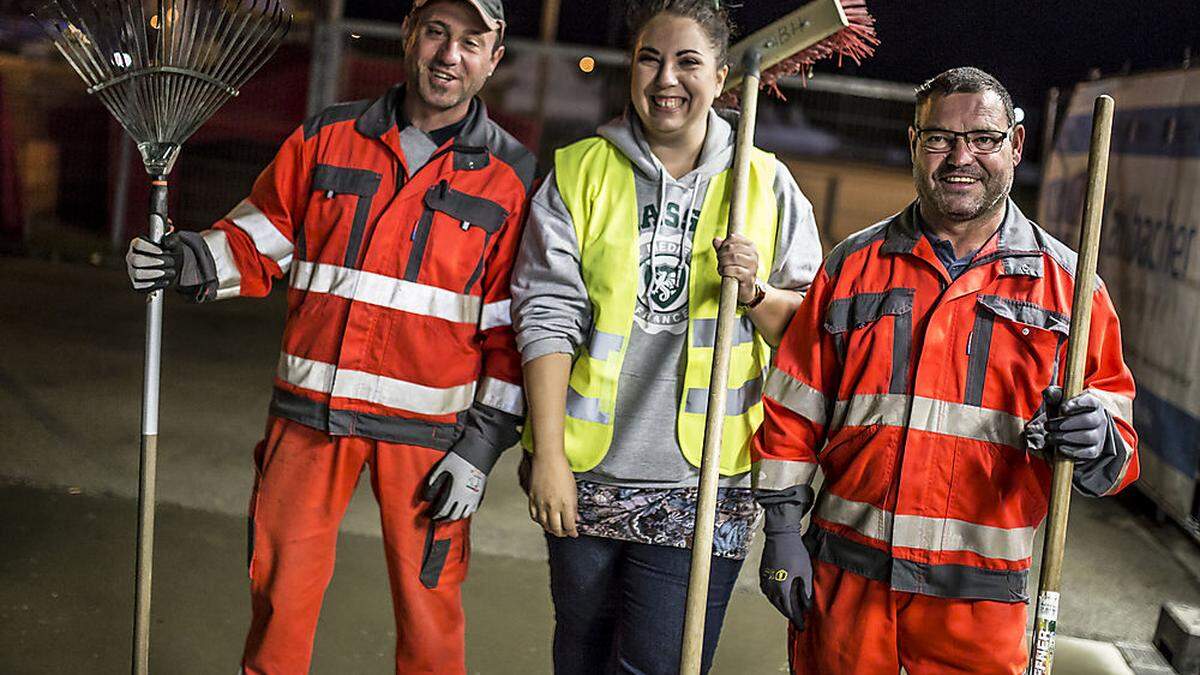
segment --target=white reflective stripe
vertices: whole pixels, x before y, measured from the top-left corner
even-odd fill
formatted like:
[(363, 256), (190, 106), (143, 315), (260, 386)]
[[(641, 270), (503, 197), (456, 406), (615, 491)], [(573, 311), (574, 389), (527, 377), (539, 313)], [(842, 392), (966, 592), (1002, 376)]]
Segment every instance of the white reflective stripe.
[[(845, 426), (868, 426), (874, 424), (902, 427), (1012, 446), (1024, 450), (1022, 435), (1026, 422), (1023, 418), (1002, 411), (924, 397), (899, 394), (858, 395), (835, 404), (833, 430)], [(911, 415), (907, 410), (911, 404)]]
[(279, 378), (294, 385), (335, 396), (355, 399), (422, 414), (448, 414), (460, 412), (469, 408), (474, 397), (475, 382), (448, 388), (435, 388), (361, 371), (338, 369), (335, 364), (312, 360), (284, 353), (280, 358), (278, 373)]
[(517, 416), (525, 415), (525, 399), (522, 387), (502, 380), (490, 377), (483, 377), (476, 394), (476, 401), (480, 403)]
[(810, 485), (818, 466), (815, 462), (763, 459), (758, 463), (753, 476), (753, 485), (756, 489), (773, 490), (784, 490), (799, 485)]
[(1089, 388), (1084, 391), (1091, 394), (1097, 398), (1108, 412), (1113, 416), (1121, 419), (1131, 425), (1133, 424), (1133, 399), (1116, 393), (1098, 389)]
[(287, 271), (292, 261), (294, 246), (259, 209), (252, 204), (248, 199), (244, 199), (225, 216), (250, 236), (257, 250), (277, 263), (283, 271)]
[(906, 515), (895, 515), (892, 545), (934, 551), (966, 551), (990, 558), (1017, 561), (1031, 557), (1035, 527), (1004, 528), (982, 525), (954, 519), (945, 519)]
[(866, 503), (845, 499), (825, 490), (817, 502), (814, 516), (830, 522), (848, 527), (865, 536), (885, 542), (891, 539), (893, 516), (891, 512)]
[(337, 368), (335, 364), (306, 359), (296, 356), (281, 352), (276, 373), (280, 379), (296, 386), (327, 394), (332, 391)]
[(491, 328), (511, 325), (511, 298), (506, 300), (484, 304), (480, 321), (480, 330), (485, 331)]
[(218, 284), (216, 300), (240, 296), (240, 272), (235, 262), (226, 234), (221, 230), (212, 229), (203, 231), (201, 235), (213, 258), (215, 264)]
[(1035, 527), (1004, 528), (977, 524), (961, 520), (901, 514), (897, 515), (873, 505), (846, 499), (825, 491), (819, 501), (814, 515), (826, 521), (846, 526), (865, 536), (897, 546), (928, 551), (968, 551), (990, 558), (1014, 561), (1027, 559), (1032, 555)]
[(480, 315), (480, 298), (382, 275), (328, 264), (297, 261), (291, 279), (291, 287), (300, 290), (325, 293), (389, 308), (460, 323), (476, 324)]
[(1125, 479), (1133, 458), (1134, 452), (1121, 432), (1117, 427), (1115, 434), (1119, 440), (1120, 446), (1120, 451), (1124, 453), (1124, 459), (1120, 470), (1113, 484), (1105, 494), (1108, 495), (1114, 494), (1118, 490)]
[(828, 406), (827, 398), (818, 390), (794, 378), (786, 372), (772, 367), (767, 377), (764, 389), (764, 396), (768, 397), (794, 412), (819, 425), (825, 425)]

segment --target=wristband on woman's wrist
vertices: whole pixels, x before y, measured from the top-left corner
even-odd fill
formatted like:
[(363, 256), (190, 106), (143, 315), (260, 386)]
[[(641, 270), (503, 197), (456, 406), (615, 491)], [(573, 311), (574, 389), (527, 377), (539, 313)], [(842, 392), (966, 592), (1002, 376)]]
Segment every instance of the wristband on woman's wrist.
[(760, 278), (755, 278), (754, 284), (755, 294), (750, 301), (743, 303), (739, 303), (739, 308), (746, 310), (751, 310), (757, 307), (765, 299), (766, 293), (766, 285)]

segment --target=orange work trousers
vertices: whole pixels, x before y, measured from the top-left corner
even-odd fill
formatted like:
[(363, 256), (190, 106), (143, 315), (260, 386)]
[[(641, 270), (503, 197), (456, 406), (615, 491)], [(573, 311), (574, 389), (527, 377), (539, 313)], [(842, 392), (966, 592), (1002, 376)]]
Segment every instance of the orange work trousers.
[(1026, 604), (979, 600), (946, 599), (891, 590), (887, 584), (851, 573), (825, 562), (814, 560), (814, 605), (806, 615), (805, 629), (799, 632), (789, 625), (789, 659), (793, 675), (896, 675), (902, 666), (911, 675), (971, 674), (976, 675), (1021, 674), (1027, 666)]
[(436, 525), (424, 512), (429, 505), (418, 498), (429, 469), (445, 454), (440, 450), (353, 437), (334, 436), (289, 420), (271, 418), (266, 437), (255, 450), (256, 479), (250, 503), (250, 566), (252, 619), (242, 661), (243, 673), (258, 675), (297, 675), (308, 673), (314, 636), (323, 596), (334, 569), (336, 540), (340, 523), (364, 467), (370, 467), (371, 486), (378, 501), (396, 625), (396, 674), (434, 673), (456, 675), (465, 673), (464, 624), (460, 588), (466, 574), (469, 554), (469, 519)]

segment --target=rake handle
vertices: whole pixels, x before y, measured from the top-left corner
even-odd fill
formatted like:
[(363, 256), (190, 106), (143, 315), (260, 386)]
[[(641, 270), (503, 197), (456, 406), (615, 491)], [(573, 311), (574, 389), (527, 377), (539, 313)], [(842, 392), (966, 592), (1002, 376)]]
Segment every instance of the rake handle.
[[(683, 675), (698, 675), (701, 667), (705, 618), (707, 604), (724, 418), (725, 418), (730, 355), (736, 316), (738, 285), (736, 278), (727, 276), (722, 279), (708, 401), (690, 571), (679, 673)], [(742, 233), (746, 217), (751, 151), (753, 144), (760, 76), (758, 51), (752, 49), (745, 58), (746, 67), (741, 92), (741, 114), (738, 126), (726, 237)]]
[[(163, 290), (156, 290), (149, 294), (147, 299), (143, 398), (141, 434), (136, 571), (136, 584), (133, 651), (133, 674), (138, 675), (149, 675), (150, 624), (158, 430)], [(166, 176), (157, 176), (152, 180), (150, 194), (149, 234), (152, 241), (161, 243), (166, 230), (168, 189)]]
[[(1101, 95), (1095, 100), (1088, 166), (1088, 175), (1078, 256), (1076, 268), (1063, 396), (1064, 401), (1079, 395), (1083, 390), (1093, 296), (1101, 230), (1114, 104), (1111, 96)], [(1051, 671), (1055, 645), (1059, 599), (1074, 465), (1072, 459), (1056, 454), (1053, 460), (1053, 471), (1032, 644), (1029, 671), (1030, 675), (1048, 675)]]

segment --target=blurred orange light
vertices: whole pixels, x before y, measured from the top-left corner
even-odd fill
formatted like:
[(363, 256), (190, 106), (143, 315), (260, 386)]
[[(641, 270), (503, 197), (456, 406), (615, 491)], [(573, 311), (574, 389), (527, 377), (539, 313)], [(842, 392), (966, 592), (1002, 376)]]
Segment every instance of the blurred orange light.
[(595, 68), (595, 61), (593, 57), (589, 56), (585, 56), (580, 59), (578, 66), (583, 73), (591, 73)]

